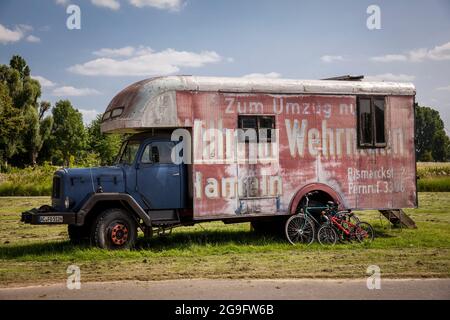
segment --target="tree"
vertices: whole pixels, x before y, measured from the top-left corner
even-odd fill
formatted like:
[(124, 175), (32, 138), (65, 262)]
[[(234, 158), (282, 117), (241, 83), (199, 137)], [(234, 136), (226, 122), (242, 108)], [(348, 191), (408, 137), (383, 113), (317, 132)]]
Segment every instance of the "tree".
[(96, 119), (92, 121), (90, 125), (87, 127), (88, 145), (88, 151), (98, 154), (100, 161), (101, 165), (111, 165), (114, 161), (119, 151), (121, 144), (122, 139), (121, 135), (117, 134), (105, 134), (101, 133), (100, 127), (101, 123), (101, 115), (98, 115)]
[[(2, 149), (6, 160), (18, 154), (20, 164), (28, 163), (34, 165), (36, 164), (37, 158), (43, 144), (48, 137), (51, 131), (52, 121), (51, 117), (43, 117), (49, 109), (51, 105), (47, 102), (38, 103), (41, 93), (41, 87), (39, 82), (30, 77), (30, 69), (26, 62), (22, 57), (16, 55), (11, 58), (9, 66), (3, 65), (0, 66), (0, 81), (6, 88), (12, 104), (16, 117), (23, 117), (23, 121), (15, 122), (20, 127), (15, 127), (9, 126), (10, 134), (15, 138), (4, 144)], [(16, 134), (18, 129), (20, 134)]]
[(24, 116), (14, 108), (11, 97), (10, 97), (8, 88), (5, 84), (0, 82), (0, 159), (3, 165), (8, 166), (8, 160), (18, 152), (19, 148), (20, 133), (24, 125)]
[(422, 107), (416, 104), (416, 133), (415, 131), (416, 139), (416, 157), (418, 161), (448, 161), (450, 157), (450, 139), (446, 134), (444, 127), (444, 124), (440, 116), (438, 111), (428, 107)]
[(42, 148), (44, 143), (50, 136), (53, 124), (53, 120), (52, 116), (44, 117), (45, 113), (50, 107), (50, 103), (45, 101), (40, 103), (38, 108), (29, 107), (25, 116), (28, 128), (25, 132), (25, 142), (24, 144), (28, 152), (31, 165), (36, 165), (39, 152)]
[(52, 151), (56, 156), (60, 158), (65, 166), (69, 166), (71, 156), (76, 157), (80, 157), (86, 146), (86, 134), (82, 119), (82, 115), (78, 110), (74, 109), (69, 100), (60, 100), (55, 105), (52, 111), (53, 117), (53, 125), (51, 137), (51, 145)]
[(11, 58), (10, 63), (10, 67), (13, 68), (18, 71), (22, 79), (23, 79), (30, 76), (30, 69), (26, 62), (22, 57), (18, 55), (15, 55)]

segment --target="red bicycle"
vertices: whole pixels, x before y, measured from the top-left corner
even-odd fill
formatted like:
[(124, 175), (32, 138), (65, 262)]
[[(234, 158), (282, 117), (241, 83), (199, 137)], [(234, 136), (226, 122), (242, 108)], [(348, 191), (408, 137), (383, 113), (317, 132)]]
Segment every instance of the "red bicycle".
[(326, 221), (319, 229), (317, 235), (318, 242), (323, 245), (328, 244), (335, 245), (338, 239), (351, 241), (355, 240), (359, 242), (372, 242), (374, 238), (374, 234), (373, 227), (369, 223), (361, 221), (353, 224), (345, 215), (337, 214), (332, 214), (325, 212), (322, 214)]

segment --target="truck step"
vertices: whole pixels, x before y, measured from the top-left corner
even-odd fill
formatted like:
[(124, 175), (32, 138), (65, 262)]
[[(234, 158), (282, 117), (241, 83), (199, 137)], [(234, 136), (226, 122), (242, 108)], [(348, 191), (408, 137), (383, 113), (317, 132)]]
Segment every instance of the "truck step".
[(389, 210), (380, 210), (380, 213), (384, 216), (395, 226), (399, 226), (409, 228), (416, 229), (417, 227), (413, 219), (406, 214), (402, 209), (393, 209)]

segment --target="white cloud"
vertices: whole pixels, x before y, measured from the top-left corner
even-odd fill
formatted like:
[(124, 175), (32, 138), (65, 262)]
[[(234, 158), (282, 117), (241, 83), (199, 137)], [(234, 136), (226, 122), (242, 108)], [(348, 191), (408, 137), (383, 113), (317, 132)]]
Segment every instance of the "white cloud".
[(328, 63), (334, 62), (337, 61), (342, 61), (345, 59), (342, 56), (338, 55), (325, 55), (320, 58), (323, 62)]
[(86, 125), (90, 124), (93, 120), (95, 120), (99, 112), (93, 109), (78, 109), (78, 111), (82, 114), (83, 120), (83, 121), (85, 124)]
[(130, 4), (131, 4), (139, 8), (146, 7), (153, 7), (158, 9), (176, 11), (180, 10), (184, 4), (184, 0), (129, 0)]
[(398, 54), (388, 54), (388, 55), (372, 57), (371, 56), (370, 60), (378, 62), (386, 62), (403, 61), (407, 61), (408, 59), (408, 57), (404, 55)]
[(92, 4), (99, 7), (104, 7), (108, 8), (112, 10), (118, 10), (120, 7), (120, 3), (116, 0), (91, 0)]
[(450, 91), (450, 85), (442, 87), (435, 88), (437, 89), (435, 90), (444, 91)]
[(122, 57), (120, 56), (127, 57), (132, 56), (135, 52), (135, 48), (130, 46), (126, 46), (128, 47), (119, 48), (117, 49), (103, 48), (97, 51), (94, 51), (93, 54), (102, 57)]
[(29, 25), (25, 24), (20, 24), (16, 27), (24, 33), (30, 32), (33, 31), (33, 27)]
[(4, 44), (17, 42), (25, 38), (25, 40), (29, 42), (34, 43), (40, 42), (40, 38), (36, 36), (32, 35), (27, 35), (27, 33), (33, 31), (33, 27), (29, 25), (24, 24), (20, 24), (15, 26), (14, 30), (8, 28), (0, 24), (0, 43)]
[(64, 6), (69, 4), (70, 1), (68, 0), (55, 0), (55, 2), (56, 4)]
[(32, 78), (40, 82), (41, 87), (53, 87), (57, 84), (49, 80), (44, 77), (40, 76), (32, 76)]
[(64, 86), (56, 88), (52, 91), (52, 95), (57, 96), (61, 96), (65, 97), (72, 96), (84, 96), (95, 95), (100, 94), (100, 92), (94, 89), (86, 88), (76, 88), (72, 86)]
[(250, 79), (276, 79), (281, 77), (281, 74), (276, 72), (271, 72), (269, 73), (253, 73), (242, 76), (243, 78)]
[(450, 41), (442, 45), (436, 46), (431, 49), (423, 48), (411, 50), (405, 53), (401, 54), (389, 54), (381, 56), (371, 57), (370, 60), (378, 62), (392, 62), (399, 61), (420, 62), (426, 60), (441, 61), (446, 60), (450, 60)]
[[(150, 47), (140, 47), (131, 51), (132, 56), (120, 59), (109, 57), (102, 57), (69, 67), (68, 70), (74, 73), (91, 76), (142, 76), (165, 75), (172, 74), (180, 71), (181, 67), (201, 67), (207, 64), (220, 62), (223, 58), (214, 51), (203, 51), (198, 53), (186, 51), (179, 51), (172, 49), (168, 49), (158, 52), (153, 51)], [(93, 53), (95, 54), (116, 54), (122, 49), (102, 49)]]
[(15, 30), (11, 30), (0, 24), (0, 43), (5, 44), (11, 42), (16, 42), (22, 39), (24, 35), (24, 33), (22, 29), (18, 27), (17, 26)]
[(41, 41), (40, 38), (33, 35), (29, 35), (26, 37), (26, 41), (28, 42), (35, 43), (39, 43)]
[(376, 81), (405, 82), (410, 82), (414, 80), (415, 76), (412, 75), (400, 74), (384, 73), (386, 74), (373, 75), (369, 75), (364, 77), (364, 80), (371, 81)]

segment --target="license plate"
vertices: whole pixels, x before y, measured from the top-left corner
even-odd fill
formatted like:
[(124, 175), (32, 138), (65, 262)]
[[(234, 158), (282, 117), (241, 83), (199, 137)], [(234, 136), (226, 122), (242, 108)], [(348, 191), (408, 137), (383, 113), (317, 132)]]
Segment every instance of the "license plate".
[(57, 216), (51, 215), (53, 216), (40, 216), (39, 218), (39, 222), (42, 223), (63, 223), (63, 216)]

